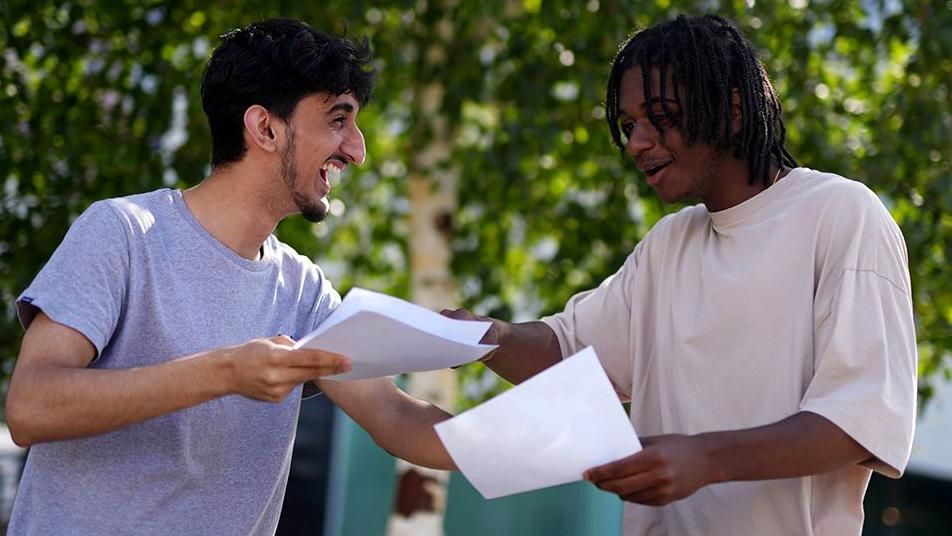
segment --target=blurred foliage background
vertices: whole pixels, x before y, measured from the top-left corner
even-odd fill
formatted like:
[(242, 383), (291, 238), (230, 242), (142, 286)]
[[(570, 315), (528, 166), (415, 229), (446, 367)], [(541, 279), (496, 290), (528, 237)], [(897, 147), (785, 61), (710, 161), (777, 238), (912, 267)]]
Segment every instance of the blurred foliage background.
[[(200, 107), (199, 84), (204, 63), (222, 32), (273, 15), (302, 18), (320, 29), (371, 39), (379, 76), (374, 101), (359, 114), (368, 145), (368, 163), (347, 173), (335, 189), (331, 219), (315, 226), (293, 217), (280, 224), (279, 236), (322, 265), (342, 292), (356, 284), (410, 298), (408, 215), (414, 210), (407, 179), (425, 165), (426, 173), (453, 172), (458, 209), (442, 225), (451, 236), (452, 266), (460, 303), (480, 313), (521, 321), (559, 310), (570, 295), (612, 274), (657, 218), (679, 207), (663, 207), (630, 163), (612, 147), (603, 116), (604, 84), (615, 49), (630, 32), (679, 13), (716, 12), (734, 19), (759, 49), (784, 102), (791, 151), (801, 164), (864, 181), (879, 194), (903, 229), (908, 245), (920, 350), (923, 400), (930, 394), (930, 380), (949, 374), (952, 345), (952, 150), (952, 0), (697, 0), (485, 0), (347, 1), (302, 2), (247, 0), (189, 2), (1, 0), (0, 39), (0, 363), (9, 375), (21, 335), (12, 303), (57, 246), (71, 221), (95, 199), (199, 182), (208, 171), (209, 133)], [(479, 364), (462, 369), (464, 404), (504, 388)], [(441, 157), (423, 158), (434, 144), (449, 145)]]

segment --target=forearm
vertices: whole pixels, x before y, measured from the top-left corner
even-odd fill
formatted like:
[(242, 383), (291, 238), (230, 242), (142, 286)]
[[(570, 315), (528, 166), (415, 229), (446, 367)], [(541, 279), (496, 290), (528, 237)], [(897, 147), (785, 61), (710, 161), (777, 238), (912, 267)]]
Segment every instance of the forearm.
[(494, 320), (499, 336), (499, 347), (485, 364), (497, 374), (512, 383), (517, 384), (559, 362), (562, 358), (560, 346), (555, 334), (549, 326), (540, 321), (512, 324)]
[(349, 362), (344, 356), (312, 349), (293, 349), (293, 340), (284, 336), (250, 340), (240, 345), (213, 350), (155, 365), (120, 369), (89, 369), (97, 349), (80, 331), (55, 322), (40, 311), (27, 329), (11, 380), (6, 402), (6, 418), (15, 442), (22, 445), (101, 434), (230, 394), (238, 394), (266, 402), (279, 402), (300, 384), (312, 378), (349, 371)]
[(7, 416), (14, 438), (19, 444), (28, 445), (40, 442), (85, 437), (108, 432), (161, 415), (189, 407), (226, 394), (227, 388), (222, 380), (221, 363), (210, 353), (152, 366), (115, 370), (64, 367), (52, 365), (16, 371), (7, 400)]
[(456, 466), (436, 432), (434, 425), (451, 417), (448, 413), (433, 405), (404, 395), (407, 399), (390, 417), (382, 421), (374, 437), (375, 442), (393, 455), (418, 465), (442, 470), (457, 470)]
[(708, 433), (696, 436), (703, 444), (713, 471), (712, 482), (787, 478), (819, 474), (835, 470), (871, 459), (871, 454), (837, 426), (822, 416), (807, 412), (801, 412), (776, 423), (746, 430)]
[(322, 381), (316, 382), (326, 395), (356, 422), (369, 433), (379, 446), (393, 455), (418, 465), (440, 469), (453, 470), (457, 468), (436, 433), (434, 425), (450, 417), (448, 413), (429, 403), (413, 398), (397, 388), (389, 378), (344, 382)]

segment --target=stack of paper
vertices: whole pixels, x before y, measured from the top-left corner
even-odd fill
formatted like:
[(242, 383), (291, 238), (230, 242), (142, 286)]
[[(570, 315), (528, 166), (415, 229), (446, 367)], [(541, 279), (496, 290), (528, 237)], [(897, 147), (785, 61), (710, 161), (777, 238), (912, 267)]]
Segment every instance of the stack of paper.
[(579, 480), (585, 470), (631, 455), (642, 449), (637, 436), (593, 349), (589, 347), (477, 407), (436, 425), (436, 430), (448, 452), (464, 475), (485, 498), (490, 499)]
[(314, 331), (298, 341), (294, 348), (315, 348), (343, 354), (351, 358), (351, 372), (321, 378), (333, 380), (357, 380), (458, 366), (478, 359), (497, 346), (478, 343), (492, 324), (485, 322), (455, 320), (397, 298), (359, 288), (353, 288), (334, 312)]

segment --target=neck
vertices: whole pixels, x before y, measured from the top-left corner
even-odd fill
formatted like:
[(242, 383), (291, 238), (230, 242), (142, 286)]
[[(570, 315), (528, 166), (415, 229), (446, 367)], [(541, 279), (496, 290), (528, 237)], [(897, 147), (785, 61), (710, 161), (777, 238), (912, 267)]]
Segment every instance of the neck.
[[(768, 186), (761, 180), (755, 180), (751, 183), (747, 163), (742, 160), (733, 159), (723, 167), (723, 179), (711, 182), (712, 190), (701, 198), (709, 212), (722, 211), (742, 203), (764, 191)], [(771, 184), (785, 176), (788, 170), (773, 163), (770, 168), (768, 174), (771, 178)]]
[(217, 169), (199, 184), (183, 192), (186, 204), (198, 222), (214, 237), (237, 254), (247, 259), (257, 259), (263, 243), (274, 230), (277, 224), (287, 213), (277, 209), (269, 194), (268, 183), (273, 183), (273, 179), (264, 180), (267, 174), (259, 172), (240, 162), (222, 169)]

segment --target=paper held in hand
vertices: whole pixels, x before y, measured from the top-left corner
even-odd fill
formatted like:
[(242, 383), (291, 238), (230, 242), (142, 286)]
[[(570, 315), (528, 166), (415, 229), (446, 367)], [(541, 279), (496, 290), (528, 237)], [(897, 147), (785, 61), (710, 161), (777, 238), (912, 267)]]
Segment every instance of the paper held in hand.
[(464, 475), (487, 500), (579, 480), (585, 470), (631, 455), (642, 449), (637, 436), (592, 347), (581, 351), (479, 406), (434, 426), (448, 452)]
[(337, 381), (365, 379), (458, 366), (478, 359), (497, 346), (478, 343), (490, 327), (489, 322), (455, 320), (395, 297), (354, 287), (346, 296), (339, 307), (314, 331), (296, 342), (295, 348), (315, 348), (339, 353), (350, 357), (352, 366), (350, 372), (323, 378)]

